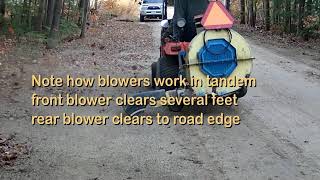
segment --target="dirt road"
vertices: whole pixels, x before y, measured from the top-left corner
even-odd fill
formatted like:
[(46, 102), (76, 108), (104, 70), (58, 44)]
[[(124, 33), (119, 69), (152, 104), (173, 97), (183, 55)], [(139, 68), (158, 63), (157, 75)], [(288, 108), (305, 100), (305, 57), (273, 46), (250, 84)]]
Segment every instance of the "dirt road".
[[(30, 78), (32, 73), (39, 73), (45, 75), (53, 74), (62, 76), (67, 74), (93, 76), (100, 74), (127, 77), (144, 77), (150, 74), (149, 66), (158, 56), (159, 22), (123, 24), (111, 21), (96, 37), (87, 42), (76, 40), (56, 51), (50, 52), (32, 63), (28, 59), (17, 64), (9, 61), (10, 57), (1, 59), (2, 82), (11, 81), (1, 88), (2, 97), (0, 107), (0, 133), (13, 134), (18, 142), (28, 142), (32, 148), (29, 156), (18, 159), (14, 166), (0, 168), (0, 179), (81, 179), (86, 180), (119, 179), (206, 179), (210, 180), (233, 179), (237, 180), (242, 179), (297, 179), (316, 180), (320, 178), (320, 73), (317, 69), (278, 54), (274, 51), (251, 43), (253, 54), (256, 58), (253, 76), (258, 79), (258, 87), (250, 89), (249, 94), (240, 101), (240, 106), (231, 108), (223, 107), (185, 108), (179, 115), (199, 115), (202, 111), (206, 115), (217, 115), (222, 112), (229, 115), (241, 115), (241, 125), (229, 129), (219, 126), (136, 126), (60, 126), (52, 127), (30, 125), (30, 116), (35, 113), (48, 114), (75, 113), (81, 115), (117, 115), (122, 112), (121, 108), (114, 106), (103, 108), (33, 108), (30, 104), (31, 93), (35, 91), (44, 94), (66, 93), (72, 91), (86, 95), (92, 94), (117, 96), (125, 92), (135, 92), (140, 89), (75, 89), (51, 89), (47, 90), (30, 88)], [(109, 47), (117, 46), (118, 40), (111, 41), (104, 31), (119, 33), (122, 41), (129, 42), (127, 46), (119, 48), (118, 54), (111, 54)], [(164, 107), (147, 109), (147, 115), (155, 115), (159, 112), (163, 114), (174, 115)], [(139, 36), (133, 44), (124, 34), (130, 31), (118, 32), (120, 24), (131, 30), (130, 37)], [(4, 66), (17, 67), (16, 72), (9, 74), (3, 70)], [(140, 38), (149, 36), (156, 40), (153, 44)], [(12, 84), (18, 80), (19, 84)]]

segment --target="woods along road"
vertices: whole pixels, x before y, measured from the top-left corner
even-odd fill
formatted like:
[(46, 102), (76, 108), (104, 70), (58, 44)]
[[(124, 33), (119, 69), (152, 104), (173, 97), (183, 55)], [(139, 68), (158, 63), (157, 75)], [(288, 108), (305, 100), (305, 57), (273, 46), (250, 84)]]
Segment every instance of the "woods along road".
[(30, 49), (23, 46), (15, 48), (15, 53), (1, 58), (1, 79), (0, 130), (1, 134), (12, 134), (17, 143), (27, 143), (30, 148), (29, 154), (20, 158), (11, 166), (0, 167), (0, 179), (176, 179), (236, 179), (320, 179), (320, 96), (319, 63), (315, 62), (312, 67), (307, 59), (296, 59), (277, 52), (275, 48), (266, 48), (248, 39), (255, 59), (254, 64), (253, 77), (257, 78), (258, 87), (249, 89), (248, 95), (239, 101), (239, 107), (187, 107), (180, 113), (170, 113), (166, 107), (148, 108), (146, 114), (155, 116), (158, 112), (164, 115), (198, 115), (202, 113), (206, 116), (218, 115), (222, 112), (227, 115), (241, 115), (241, 124), (230, 129), (219, 126), (111, 126), (31, 126), (31, 115), (60, 115), (64, 113), (75, 113), (79, 115), (118, 115), (123, 112), (122, 108), (115, 106), (95, 108), (81, 107), (32, 107), (30, 99), (33, 92), (44, 95), (63, 93), (76, 93), (89, 96), (98, 95), (117, 97), (124, 93), (131, 93), (147, 89), (141, 88), (110, 88), (106, 89), (66, 88), (31, 88), (30, 81), (32, 74), (64, 76), (69, 75), (87, 77), (100, 75), (122, 77), (150, 77), (150, 64), (158, 58), (160, 29), (159, 22), (129, 23), (110, 20), (98, 28), (91, 29), (86, 39), (76, 40), (63, 44), (56, 50), (36, 52), (24, 52)]

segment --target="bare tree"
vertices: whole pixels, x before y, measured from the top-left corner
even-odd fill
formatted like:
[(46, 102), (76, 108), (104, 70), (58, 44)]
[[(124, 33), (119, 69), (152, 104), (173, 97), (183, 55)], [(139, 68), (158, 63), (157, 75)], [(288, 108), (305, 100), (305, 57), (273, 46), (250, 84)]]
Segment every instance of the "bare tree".
[(89, 4), (90, 1), (88, 0), (83, 0), (84, 7), (83, 8), (83, 14), (82, 18), (81, 31), (80, 38), (84, 38), (85, 36), (86, 25), (88, 12)]
[(46, 22), (46, 26), (51, 27), (53, 19), (54, 13), (55, 0), (48, 0), (47, 7), (47, 13)]
[(285, 0), (285, 11), (286, 11), (284, 19), (285, 19), (284, 26), (285, 31), (287, 32), (291, 32), (291, 28), (290, 30), (291, 26), (291, 0)]
[(50, 48), (55, 48), (57, 46), (59, 39), (58, 35), (59, 31), (60, 20), (61, 14), (62, 4), (62, 0), (55, 0), (54, 13), (54, 15), (52, 23), (50, 30), (48, 41), (47, 47)]
[(32, 29), (32, 15), (31, 8), (32, 10), (33, 1), (31, 0), (29, 0), (28, 6), (26, 10), (27, 12), (27, 20), (29, 29)]
[(249, 24), (251, 27), (255, 27), (255, 21), (254, 6), (254, 0), (248, 0), (248, 16)]
[(303, 22), (305, 7), (305, 0), (299, 0), (299, 4), (298, 15), (298, 29), (297, 27), (298, 31), (297, 30), (298, 34), (301, 34), (303, 29)]
[(314, 4), (316, 3), (312, 1), (314, 0), (307, 0), (306, 3), (306, 13), (305, 11), (306, 15), (310, 15), (314, 13), (312, 13), (313, 9), (313, 4)]
[(62, 12), (61, 16), (64, 17), (65, 7), (65, 0), (62, 0)]
[(94, 4), (95, 10), (98, 10), (98, 0), (95, 0)]
[(270, 19), (270, 1), (268, 0), (264, 0), (264, 4), (265, 18), (265, 30), (269, 31), (270, 29), (271, 24)]
[(5, 13), (5, 0), (0, 0), (0, 18), (4, 18), (3, 17)]
[(230, 10), (230, 0), (226, 0), (226, 6), (227, 10), (231, 11)]
[(23, 0), (22, 8), (20, 16), (22, 16), (20, 18), (20, 22), (21, 24), (25, 24), (26, 20), (25, 21), (26, 13), (27, 9), (26, 11), (27, 5), (27, 0)]
[[(317, 16), (320, 18), (320, 0), (317, 0), (316, 5), (317, 9), (316, 7), (317, 11)], [(318, 23), (320, 27), (320, 19), (319, 19)]]
[(240, 0), (240, 15), (241, 17), (240, 24), (245, 24), (245, 0)]
[(78, 21), (78, 25), (80, 28), (83, 18), (84, 6), (85, 0), (79, 0), (79, 4), (78, 4), (80, 15)]
[(44, 19), (46, 12), (46, 6), (45, 8), (46, 2), (48, 0), (40, 0), (39, 4), (38, 15), (37, 19), (36, 28), (34, 28), (38, 31), (41, 31), (42, 29), (42, 27)]

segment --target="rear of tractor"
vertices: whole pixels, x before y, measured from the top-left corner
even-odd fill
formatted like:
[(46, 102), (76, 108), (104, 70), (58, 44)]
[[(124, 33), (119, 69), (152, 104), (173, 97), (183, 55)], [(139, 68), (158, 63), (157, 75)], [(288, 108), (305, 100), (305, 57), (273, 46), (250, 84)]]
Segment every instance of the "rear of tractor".
[[(206, 8), (202, 10), (205, 14), (197, 16), (193, 16), (192, 20), (179, 15), (179, 13), (185, 14), (186, 10), (180, 11), (176, 9), (173, 20), (164, 20), (160, 23), (162, 27), (161, 36), (160, 59), (152, 64), (152, 80), (157, 79), (176, 78), (181, 77), (186, 78), (189, 83), (193, 77), (203, 82), (202, 86), (187, 86), (183, 87), (167, 86), (156, 86), (153, 80), (153, 85), (154, 91), (147, 92), (136, 94), (135, 97), (145, 96), (149, 96), (158, 98), (172, 96), (178, 97), (189, 96), (204, 96), (208, 95), (225, 97), (235, 95), (239, 98), (244, 97), (247, 93), (247, 86), (223, 87), (213, 87), (206, 83), (209, 78), (242, 79), (249, 78), (252, 70), (253, 62), (249, 46), (245, 39), (238, 33), (230, 29), (233, 23), (233, 19), (220, 1), (212, 1), (209, 5), (207, 0), (203, 1)], [(132, 115), (142, 111), (146, 107), (128, 106), (125, 109), (128, 114)], [(181, 111), (182, 105), (168, 107), (173, 111)], [(175, 4), (175, 8), (191, 7), (190, 5), (184, 6)], [(186, 1), (179, 1), (184, 3), (188, 1), (188, 4), (194, 0), (188, 0)], [(194, 1), (198, 6), (200, 1)], [(201, 11), (201, 7), (196, 11)]]

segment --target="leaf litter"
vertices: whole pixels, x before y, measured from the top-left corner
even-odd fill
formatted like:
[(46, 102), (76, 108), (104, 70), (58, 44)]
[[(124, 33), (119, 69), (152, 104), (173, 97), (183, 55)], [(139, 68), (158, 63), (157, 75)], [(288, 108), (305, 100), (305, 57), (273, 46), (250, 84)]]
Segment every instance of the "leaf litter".
[(30, 150), (30, 147), (26, 144), (17, 143), (15, 140), (15, 136), (13, 135), (8, 135), (0, 134), (0, 167), (8, 166), (12, 166), (18, 158), (29, 154)]

